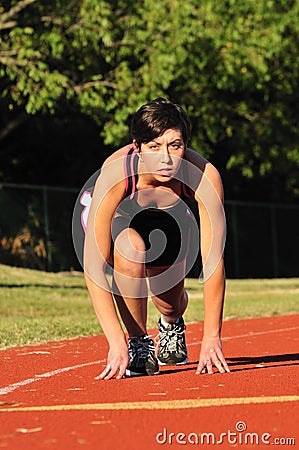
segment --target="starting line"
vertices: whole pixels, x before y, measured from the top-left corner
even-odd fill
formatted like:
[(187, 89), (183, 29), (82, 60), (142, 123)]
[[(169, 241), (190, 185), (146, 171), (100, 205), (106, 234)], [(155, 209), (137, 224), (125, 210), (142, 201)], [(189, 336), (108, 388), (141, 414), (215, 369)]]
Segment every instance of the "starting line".
[(127, 403), (123, 402), (109, 403), (81, 404), (61, 405), (37, 406), (0, 408), (0, 413), (25, 412), (37, 412), (60, 411), (73, 411), (114, 410), (168, 410), (189, 409), (211, 407), (231, 406), (235, 405), (275, 403), (295, 402), (299, 400), (299, 396), (295, 395), (293, 396), (242, 397), (238, 398), (218, 398), (196, 399), (166, 400), (168, 401), (153, 401), (135, 402)]

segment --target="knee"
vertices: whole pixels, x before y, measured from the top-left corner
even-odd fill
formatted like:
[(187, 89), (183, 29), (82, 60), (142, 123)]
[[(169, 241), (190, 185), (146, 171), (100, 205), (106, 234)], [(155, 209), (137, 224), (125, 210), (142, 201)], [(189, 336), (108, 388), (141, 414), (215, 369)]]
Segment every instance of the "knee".
[(118, 267), (123, 273), (128, 272), (135, 271), (137, 266), (144, 264), (145, 258), (145, 254), (146, 250), (144, 242), (140, 235), (134, 230), (130, 229), (125, 229), (127, 230), (122, 231), (115, 241), (114, 248), (114, 265)]
[(180, 308), (178, 308), (178, 305), (173, 305), (167, 304), (163, 303), (165, 304), (159, 305), (158, 309), (161, 314), (166, 317), (173, 317), (180, 316)]
[(168, 302), (168, 301), (162, 298), (156, 297), (153, 298), (153, 301), (160, 313), (166, 317), (177, 318), (182, 317), (187, 307), (188, 303), (188, 296), (186, 290), (184, 289), (181, 295), (177, 301)]

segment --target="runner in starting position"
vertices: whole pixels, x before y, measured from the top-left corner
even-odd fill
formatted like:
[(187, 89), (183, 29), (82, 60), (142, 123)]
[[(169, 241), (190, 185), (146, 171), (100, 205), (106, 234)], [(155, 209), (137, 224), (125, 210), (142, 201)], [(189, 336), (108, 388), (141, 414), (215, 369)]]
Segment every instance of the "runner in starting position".
[[(213, 373), (213, 365), (221, 372), (230, 371), (223, 355), (220, 336), (225, 289), (225, 272), (223, 258), (225, 235), (225, 220), (223, 208), (223, 191), (220, 176), (215, 167), (195, 151), (187, 147), (190, 139), (191, 126), (187, 114), (180, 106), (161, 97), (142, 106), (134, 115), (131, 126), (132, 143), (116, 151), (105, 161), (95, 186), (87, 222), (84, 250), (84, 269), (87, 286), (98, 319), (109, 344), (109, 350), (106, 369), (100, 374), (100, 379), (122, 378), (126, 376), (150, 375), (159, 373), (159, 365), (181, 365), (187, 362), (188, 356), (185, 338), (185, 326), (183, 316), (188, 304), (188, 297), (184, 284), (190, 258), (193, 263), (200, 250), (203, 267), (204, 297), (204, 328), (198, 365), (196, 373)], [(158, 325), (159, 333), (159, 344), (156, 352), (154, 342), (147, 333), (147, 311), (148, 289), (154, 304), (160, 313)], [(187, 197), (194, 197), (198, 206), (200, 232), (193, 214), (185, 201)], [(117, 307), (128, 334), (128, 343), (118, 316)], [(107, 265), (113, 268), (112, 282), (107, 275)]]

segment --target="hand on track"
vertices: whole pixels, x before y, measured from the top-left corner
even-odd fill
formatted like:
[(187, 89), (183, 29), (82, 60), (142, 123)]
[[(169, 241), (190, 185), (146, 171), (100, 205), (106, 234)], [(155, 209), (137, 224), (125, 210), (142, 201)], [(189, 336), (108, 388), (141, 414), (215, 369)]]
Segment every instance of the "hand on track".
[(229, 368), (223, 355), (222, 350), (221, 342), (220, 338), (212, 338), (204, 337), (202, 342), (200, 356), (196, 374), (208, 373), (211, 374), (213, 373), (213, 365), (217, 368), (220, 373), (230, 372)]

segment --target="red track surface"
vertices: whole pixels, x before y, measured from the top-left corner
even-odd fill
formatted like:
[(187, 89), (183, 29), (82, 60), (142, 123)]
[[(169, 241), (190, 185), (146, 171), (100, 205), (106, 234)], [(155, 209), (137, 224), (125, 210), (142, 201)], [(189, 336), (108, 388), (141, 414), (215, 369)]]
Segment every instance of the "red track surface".
[(108, 344), (103, 336), (51, 343), (35, 347), (29, 346), (1, 351), (0, 412), (0, 447), (16, 450), (63, 449), (113, 450), (118, 448), (125, 450), (168, 448), (262, 448), (271, 445), (299, 448), (298, 423), (298, 364), (299, 314), (257, 319), (228, 321), (223, 324), (224, 352), (231, 369), (230, 374), (195, 375), (199, 352), (202, 323), (187, 325), (187, 340), (190, 362), (185, 366), (163, 368), (159, 376), (119, 380), (99, 381), (95, 379), (105, 365)]

